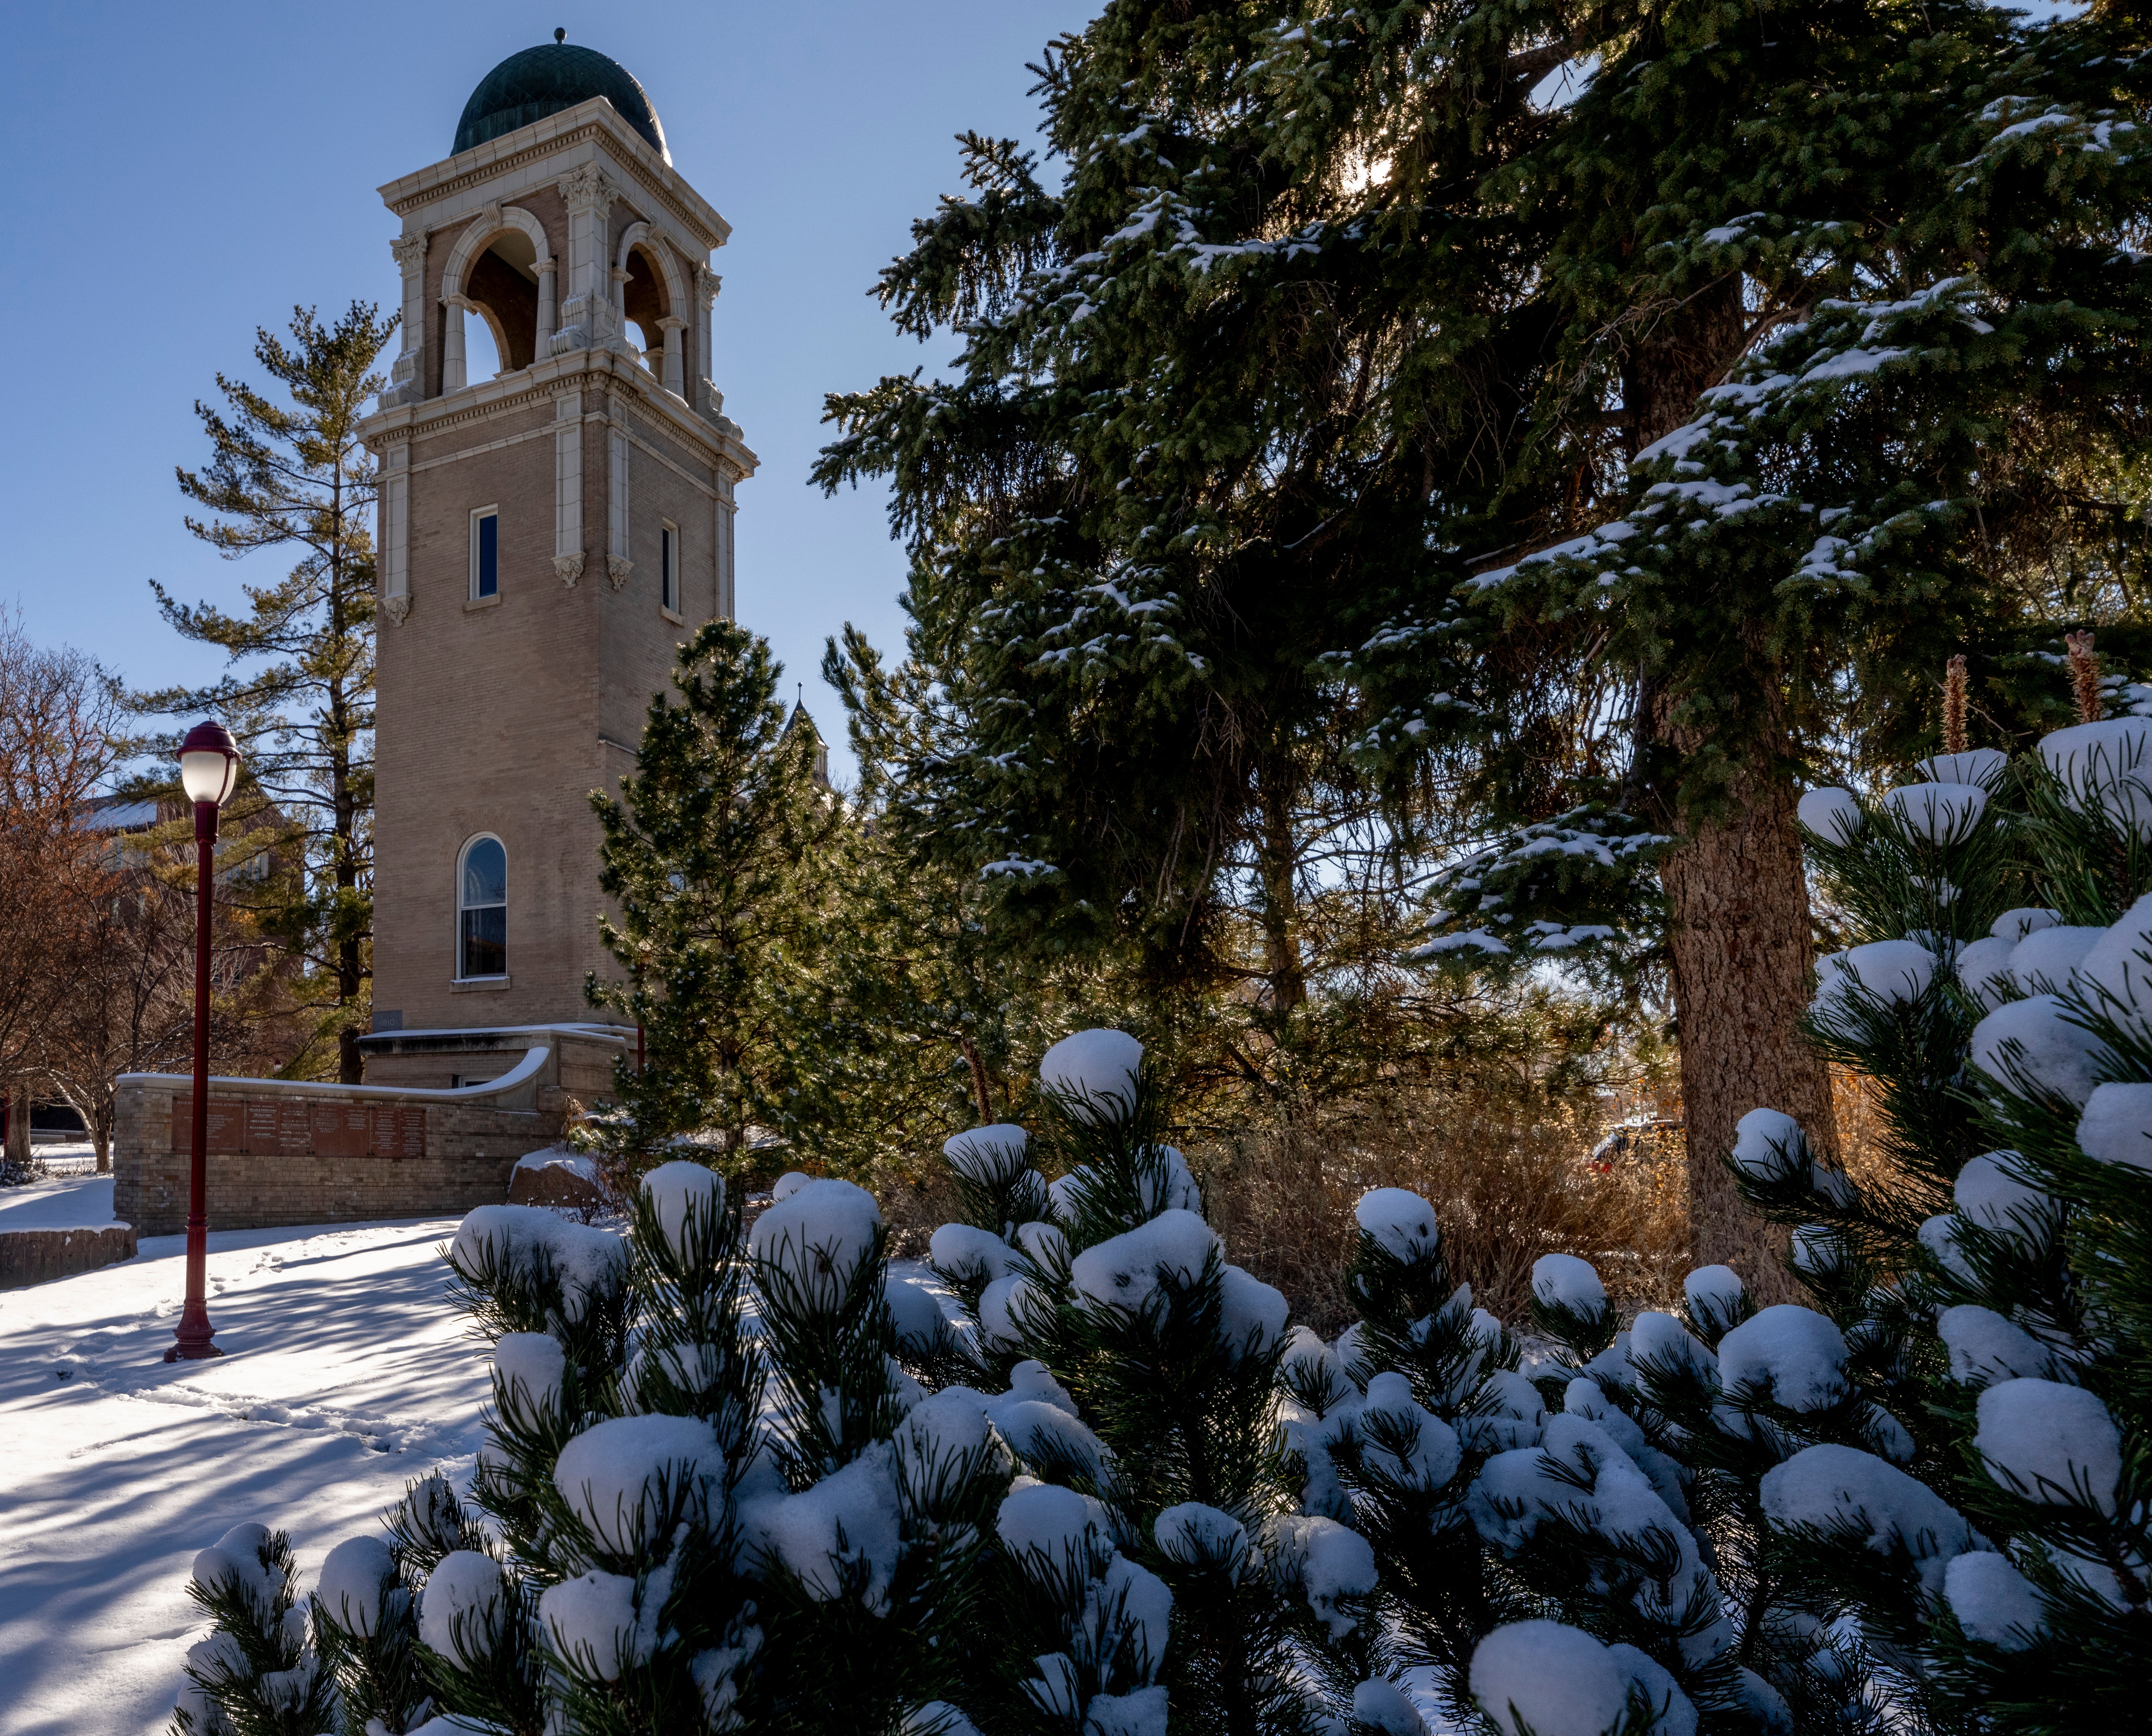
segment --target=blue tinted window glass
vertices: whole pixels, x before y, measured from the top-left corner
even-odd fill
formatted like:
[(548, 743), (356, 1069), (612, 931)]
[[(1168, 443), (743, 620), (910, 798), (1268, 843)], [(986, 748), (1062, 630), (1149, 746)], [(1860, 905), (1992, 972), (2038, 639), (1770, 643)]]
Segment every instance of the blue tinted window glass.
[(505, 903), (505, 860), (504, 846), (494, 839), (483, 839), (474, 844), (465, 855), (462, 904), (467, 908)]
[(673, 531), (668, 526), (661, 529), (662, 551), (662, 587), (663, 605), (669, 608), (678, 608), (677, 583), (677, 571)]
[(496, 595), (498, 591), (498, 520), (496, 515), (490, 515), (480, 520), (478, 535), (478, 557), (477, 595), (481, 597)]
[(485, 909), (465, 911), (462, 916), (462, 937), (459, 977), (472, 978), (506, 975), (505, 906), (495, 906)]
[(459, 896), (458, 976), (466, 978), (505, 975), (505, 853), (498, 840), (482, 839), (473, 844), (464, 854)]

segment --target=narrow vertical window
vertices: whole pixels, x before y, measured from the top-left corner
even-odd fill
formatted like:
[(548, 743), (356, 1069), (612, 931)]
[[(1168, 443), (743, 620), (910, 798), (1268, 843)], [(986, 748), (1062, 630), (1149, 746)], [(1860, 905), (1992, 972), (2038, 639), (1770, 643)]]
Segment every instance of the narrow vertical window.
[(459, 880), (459, 921), (458, 977), (465, 979), (500, 977), (507, 974), (505, 948), (505, 849), (497, 839), (483, 835), (465, 846)]
[(680, 592), (678, 564), (679, 542), (678, 528), (668, 521), (661, 522), (661, 601), (664, 609), (678, 612), (680, 607)]
[(470, 598), (475, 601), (499, 595), (498, 509), (490, 506), (474, 510), (471, 515), (470, 554)]

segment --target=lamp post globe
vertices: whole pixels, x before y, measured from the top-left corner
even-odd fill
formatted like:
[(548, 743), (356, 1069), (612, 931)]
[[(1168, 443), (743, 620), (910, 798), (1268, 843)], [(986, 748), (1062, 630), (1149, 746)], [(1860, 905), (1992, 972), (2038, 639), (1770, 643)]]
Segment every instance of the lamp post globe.
[(166, 1362), (200, 1359), (223, 1354), (215, 1344), (206, 1300), (208, 1034), (214, 856), (220, 810), (236, 786), (241, 763), (240, 749), (228, 730), (217, 722), (206, 721), (191, 729), (181, 744), (179, 755), (181, 787), (193, 806), (197, 857), (197, 909), (189, 1211), (186, 1231), (186, 1292), (175, 1343), (165, 1353)]
[(198, 806), (206, 804), (219, 808), (227, 799), (236, 780), (241, 758), (237, 744), (226, 727), (214, 721), (205, 721), (190, 730), (181, 744), (179, 755), (182, 787), (190, 801)]

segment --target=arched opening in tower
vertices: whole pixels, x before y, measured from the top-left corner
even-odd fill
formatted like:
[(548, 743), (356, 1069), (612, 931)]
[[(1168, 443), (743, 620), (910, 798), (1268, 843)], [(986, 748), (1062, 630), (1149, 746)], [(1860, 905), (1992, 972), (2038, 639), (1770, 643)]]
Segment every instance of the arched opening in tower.
[[(469, 269), (465, 294), (480, 309), (497, 352), (497, 372), (528, 368), (535, 358), (539, 294), (535, 248), (530, 238), (519, 230), (510, 230), (495, 237)], [(469, 373), (473, 379), (485, 377), (474, 352)]]
[(639, 334), (638, 348), (650, 372), (662, 376), (664, 333), (658, 322), (671, 312), (662, 275), (644, 247), (639, 245), (630, 250), (627, 263), (627, 277), (623, 287), (622, 312), (625, 320), (636, 327)]

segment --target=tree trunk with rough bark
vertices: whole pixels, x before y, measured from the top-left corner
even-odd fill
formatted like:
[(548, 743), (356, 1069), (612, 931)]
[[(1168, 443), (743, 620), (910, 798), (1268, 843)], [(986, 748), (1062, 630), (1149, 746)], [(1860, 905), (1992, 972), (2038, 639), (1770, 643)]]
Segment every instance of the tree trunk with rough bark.
[[(1692, 1262), (1728, 1265), (1739, 1274), (1759, 1307), (1794, 1299), (1798, 1290), (1785, 1266), (1787, 1234), (1747, 1210), (1724, 1162), (1739, 1118), (1755, 1107), (1775, 1108), (1795, 1118), (1820, 1155), (1835, 1155), (1836, 1136), (1827, 1067), (1797, 1027), (1808, 1001), (1813, 942), (1792, 784), (1782, 772), (1752, 763), (1728, 786), (1723, 807), (1707, 819), (1676, 820), (1675, 835), (1683, 840), (1662, 864), (1662, 882), (1670, 906), (1670, 939), (1687, 1147)], [(1683, 746), (1678, 732), (1667, 731), (1670, 745)]]
[[(1658, 792), (1662, 827), (1681, 840), (1662, 865), (1662, 883), (1669, 903), (1672, 974), (1677, 1019), (1693, 1264), (1725, 1264), (1738, 1272), (1759, 1307), (1794, 1299), (1799, 1290), (1785, 1264), (1787, 1236), (1746, 1209), (1725, 1163), (1740, 1116), (1761, 1106), (1793, 1115), (1819, 1155), (1835, 1158), (1837, 1142), (1827, 1066), (1799, 1032), (1813, 961), (1810, 915), (1795, 815), (1797, 795), (1787, 771), (1784, 673), (1769, 657), (1752, 624), (1728, 622), (1746, 642), (1747, 691), (1766, 709), (1749, 752), (1710, 813), (1681, 813), (1671, 789)], [(1724, 376), (1744, 342), (1739, 278), (1734, 276), (1694, 296), (1635, 348), (1624, 376), (1627, 429), (1632, 454), (1690, 419), (1700, 393)], [(1680, 691), (1662, 685), (1639, 700), (1639, 718), (1650, 743), (1686, 758), (1708, 744), (1674, 722)]]

